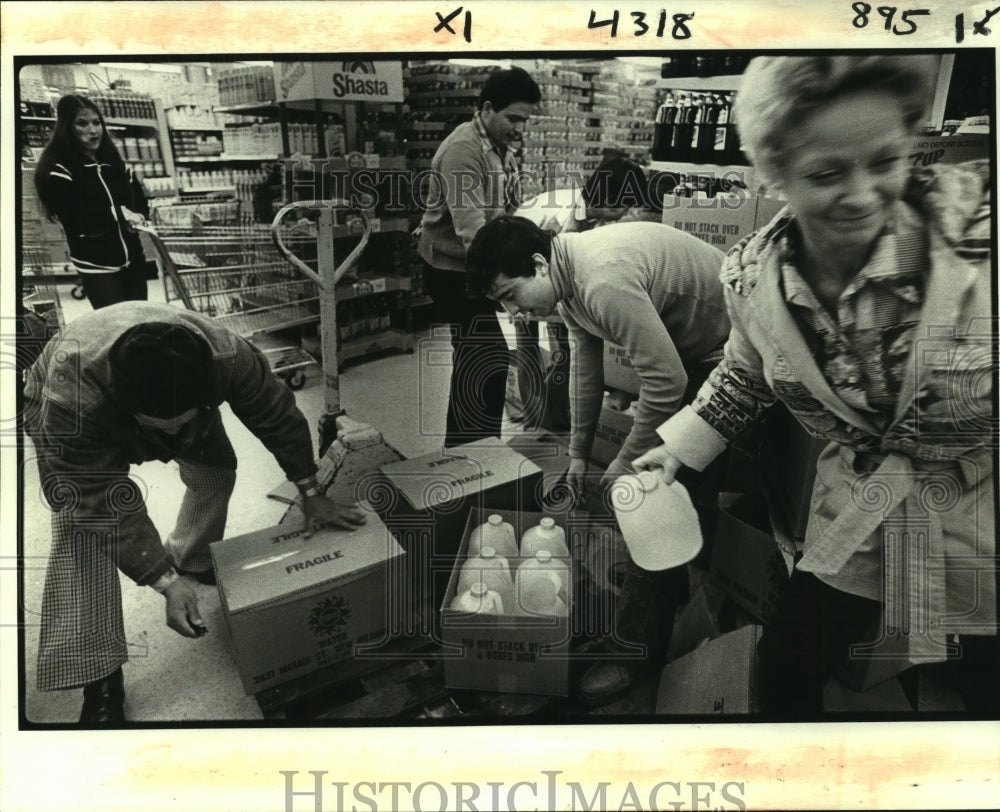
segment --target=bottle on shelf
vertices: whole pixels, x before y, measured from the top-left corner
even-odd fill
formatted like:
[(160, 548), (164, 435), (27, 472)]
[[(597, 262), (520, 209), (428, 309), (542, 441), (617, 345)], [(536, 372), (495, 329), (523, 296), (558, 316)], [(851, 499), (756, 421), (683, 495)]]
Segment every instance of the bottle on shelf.
[(528, 529), (522, 536), (520, 547), (520, 554), (525, 557), (534, 557), (538, 552), (547, 551), (555, 558), (568, 558), (570, 554), (566, 543), (564, 529), (556, 525), (554, 518), (548, 517), (543, 517), (538, 524)]

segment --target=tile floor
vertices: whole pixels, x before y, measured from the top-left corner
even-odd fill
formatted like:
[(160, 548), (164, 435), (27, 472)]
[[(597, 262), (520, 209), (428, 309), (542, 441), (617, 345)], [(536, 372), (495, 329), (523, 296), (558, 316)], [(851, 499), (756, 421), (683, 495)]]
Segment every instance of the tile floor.
[[(165, 626), (163, 598), (150, 589), (137, 587), (127, 578), (121, 577), (126, 633), (130, 647), (130, 661), (125, 667), (127, 717), (136, 722), (261, 719), (261, 713), (254, 698), (245, 696), (227, 645), (217, 590), (192, 581), (209, 634), (197, 641), (181, 637)], [(378, 428), (389, 444), (408, 458), (432, 452), (441, 448), (450, 368), (439, 359), (448, 357), (448, 338), (426, 332), (418, 335), (414, 353), (388, 356), (346, 366), (341, 376), (341, 402), (348, 415)], [(80, 691), (38, 692), (35, 687), (34, 670), (38, 639), (37, 622), (50, 540), (48, 509), (39, 495), (37, 471), (27, 451), (24, 479), (25, 628), (24, 637), (24, 708), (27, 719), (37, 723), (75, 723), (83, 697)], [(240, 462), (230, 506), (226, 535), (236, 535), (278, 523), (286, 507), (265, 495), (285, 479), (275, 460), (248, 430), (223, 407), (223, 418)], [(150, 462), (132, 469), (148, 490), (147, 505), (151, 517), (163, 536), (172, 528), (182, 491), (175, 463)], [(324, 409), (324, 392), (318, 367), (309, 367), (306, 386), (296, 393), (297, 403), (314, 428)], [(71, 299), (68, 285), (59, 286), (65, 322), (90, 310), (88, 302)], [(160, 282), (152, 282), (149, 293), (150, 301), (164, 301)], [(505, 422), (505, 433), (518, 429)]]

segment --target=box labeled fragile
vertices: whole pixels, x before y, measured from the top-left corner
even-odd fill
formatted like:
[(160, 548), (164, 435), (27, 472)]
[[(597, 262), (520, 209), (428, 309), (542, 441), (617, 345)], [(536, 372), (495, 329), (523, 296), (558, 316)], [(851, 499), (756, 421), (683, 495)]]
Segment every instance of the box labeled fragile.
[(329, 665), (364, 655), (365, 649), (374, 650), (388, 637), (392, 617), (391, 596), (396, 593), (395, 581), (400, 578), (399, 568), (405, 551), (378, 517), (367, 510), (367, 523), (352, 531), (328, 528), (317, 531), (308, 539), (303, 538), (303, 528), (280, 525), (210, 544), (225, 622), (243, 685), (248, 695)]
[[(574, 595), (574, 581), (571, 561), (560, 559), (570, 567), (566, 603), (570, 613), (563, 615), (546, 615), (534, 613), (519, 613), (518, 607), (501, 615), (474, 613), (450, 608), (456, 596), (461, 567), (467, 558), (470, 535), (475, 528), (486, 522), (489, 515), (498, 514), (513, 527), (518, 539), (545, 516), (552, 516), (565, 532), (569, 550), (579, 549), (589, 521), (586, 515), (550, 514), (474, 508), (470, 511), (440, 610), (441, 635), (445, 644), (444, 665), (445, 685), (450, 688), (560, 696), (567, 696), (569, 691), (571, 620)], [(524, 558), (509, 561), (512, 576)]]
[(486, 438), (432, 454), (384, 465), (380, 469), (381, 480), (372, 480), (369, 488), (359, 484), (361, 495), (369, 500), (407, 552), (408, 598), (421, 617), (433, 617), (446, 588), (470, 508), (488, 505), (511, 510), (537, 510), (541, 497), (541, 467), (496, 438)]

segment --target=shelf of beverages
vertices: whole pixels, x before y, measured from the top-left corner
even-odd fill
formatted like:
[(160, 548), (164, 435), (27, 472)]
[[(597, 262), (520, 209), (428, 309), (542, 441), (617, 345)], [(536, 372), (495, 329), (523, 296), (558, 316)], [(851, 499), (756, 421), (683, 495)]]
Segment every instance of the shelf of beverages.
[(668, 93), (656, 114), (651, 155), (652, 161), (723, 165), (742, 165), (747, 163), (740, 150), (735, 126), (732, 117), (733, 94), (700, 93), (680, 91)]

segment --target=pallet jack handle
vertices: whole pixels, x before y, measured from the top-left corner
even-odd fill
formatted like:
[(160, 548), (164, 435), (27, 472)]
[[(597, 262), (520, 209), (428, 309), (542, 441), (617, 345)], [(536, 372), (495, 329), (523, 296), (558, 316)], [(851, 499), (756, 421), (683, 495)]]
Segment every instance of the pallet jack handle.
[[(322, 456), (336, 438), (338, 418), (347, 415), (341, 407), (339, 384), (339, 365), (337, 353), (337, 323), (335, 287), (345, 274), (354, 267), (367, 244), (372, 230), (372, 221), (366, 211), (351, 207), (345, 200), (301, 200), (287, 204), (276, 213), (271, 226), (272, 239), (279, 252), (296, 268), (319, 287), (320, 315), (320, 339), (323, 375), (325, 384), (325, 410), (319, 421), (319, 452)], [(319, 212), (317, 240), (318, 272), (314, 271), (285, 245), (280, 234), (281, 223), (290, 212), (313, 209)], [(336, 264), (334, 252), (335, 211), (349, 209), (360, 213), (362, 224), (361, 239), (341, 264)]]
[[(272, 240), (280, 253), (305, 276), (314, 282), (322, 289), (332, 289), (349, 270), (356, 264), (370, 237), (372, 226), (370, 217), (364, 210), (356, 209), (362, 220), (361, 240), (340, 265), (334, 268), (331, 275), (325, 272), (329, 266), (323, 262), (323, 249), (326, 244), (330, 248), (329, 265), (333, 263), (332, 238), (335, 225), (332, 214), (334, 210), (353, 208), (344, 200), (309, 200), (289, 203), (282, 207), (276, 214), (272, 222), (271, 231)], [(320, 211), (319, 234), (319, 273), (314, 271), (287, 246), (283, 242), (280, 231), (281, 223), (290, 212), (303, 210), (316, 210)]]

